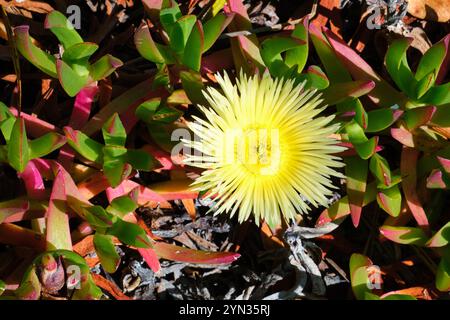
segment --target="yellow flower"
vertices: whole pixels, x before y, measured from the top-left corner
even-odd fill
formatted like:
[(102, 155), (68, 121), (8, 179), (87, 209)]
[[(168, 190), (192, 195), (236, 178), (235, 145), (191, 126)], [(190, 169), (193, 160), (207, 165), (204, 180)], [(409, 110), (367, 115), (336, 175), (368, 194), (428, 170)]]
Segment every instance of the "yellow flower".
[(219, 198), (212, 209), (217, 214), (227, 212), (233, 217), (237, 212), (239, 222), (246, 221), (252, 214), (257, 225), (263, 219), (271, 226), (279, 225), (282, 217), (287, 221), (295, 218), (297, 214), (307, 212), (310, 208), (309, 204), (327, 206), (328, 202), (327, 197), (332, 194), (331, 176), (342, 177), (334, 168), (344, 166), (339, 157), (330, 155), (343, 150), (331, 136), (339, 128), (338, 124), (329, 125), (335, 116), (317, 117), (325, 108), (315, 90), (304, 90), (304, 84), (295, 86), (293, 80), (272, 79), (268, 74), (254, 76), (249, 78), (241, 73), (236, 85), (232, 84), (226, 72), (224, 76), (216, 75), (222, 92), (210, 87), (203, 93), (212, 108), (199, 107), (206, 117), (206, 121), (194, 116), (195, 122), (190, 122), (189, 127), (197, 137), (192, 141), (182, 140), (186, 146), (193, 148), (196, 152), (186, 156), (185, 164), (206, 169), (195, 181), (192, 186), (195, 190), (202, 191), (210, 190), (208, 197)]

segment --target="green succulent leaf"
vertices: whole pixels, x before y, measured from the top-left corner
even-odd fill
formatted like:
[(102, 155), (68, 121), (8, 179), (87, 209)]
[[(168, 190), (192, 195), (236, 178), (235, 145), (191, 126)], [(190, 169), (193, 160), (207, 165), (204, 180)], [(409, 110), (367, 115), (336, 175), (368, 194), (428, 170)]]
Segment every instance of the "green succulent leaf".
[(351, 257), (349, 265), (350, 271), (351, 284), (353, 292), (355, 296), (358, 300), (364, 300), (366, 297), (366, 293), (370, 293), (370, 290), (368, 286), (369, 280), (368, 269), (372, 264), (369, 258), (368, 258), (363, 255), (354, 253)]
[(431, 247), (443, 247), (449, 244), (450, 240), (450, 222), (448, 222), (439, 230), (434, 234), (432, 238), (427, 241), (426, 246)]
[(204, 34), (202, 25), (200, 21), (195, 21), (195, 23), (190, 34), (185, 46), (183, 54), (182, 59), (183, 64), (193, 70), (198, 71), (200, 70), (201, 60), (201, 56), (203, 51), (204, 41)]
[(297, 39), (303, 42), (295, 47), (287, 51), (285, 57), (284, 61), (288, 67), (293, 67), (295, 64), (298, 68), (298, 72), (302, 71), (307, 61), (309, 45), (308, 44), (308, 20), (304, 18), (303, 22), (297, 24), (294, 30), (291, 34), (291, 38)]
[(56, 61), (55, 57), (52, 56), (36, 46), (33, 42), (35, 41), (29, 34), (29, 25), (22, 25), (14, 28), (15, 41), (17, 46), (18, 51), (31, 63), (43, 72), (52, 77), (57, 79)]
[(129, 149), (126, 156), (126, 160), (134, 169), (144, 171), (150, 171), (160, 166), (160, 164), (153, 156), (148, 153), (144, 151), (139, 150), (135, 150)]
[(407, 60), (406, 52), (412, 40), (407, 38), (403, 38), (394, 41), (389, 47), (385, 59), (386, 67), (391, 77), (400, 89), (404, 92), (410, 97), (414, 99), (416, 98), (415, 91), (418, 83), (409, 67)]
[(58, 149), (63, 146), (66, 142), (66, 137), (56, 133), (50, 132), (36, 139), (29, 142), (29, 151), (30, 159), (40, 158)]
[(378, 132), (382, 131), (390, 127), (403, 113), (403, 111), (397, 109), (398, 106), (391, 108), (387, 108), (372, 110), (367, 113), (368, 121), (367, 127), (364, 131), (368, 133)]
[(127, 214), (131, 212), (134, 212), (137, 208), (138, 207), (137, 200), (139, 193), (139, 188), (134, 188), (129, 194), (119, 197), (116, 198), (112, 200), (110, 205), (106, 210), (109, 212), (122, 218)]
[(133, 223), (128, 222), (118, 219), (111, 228), (107, 230), (107, 234), (115, 236), (121, 241), (126, 244), (139, 248), (148, 248), (152, 246), (151, 240), (143, 229), (139, 226)]
[(165, 60), (158, 47), (158, 44), (154, 42), (148, 27), (147, 23), (142, 23), (135, 33), (134, 37), (134, 41), (137, 49), (141, 56), (150, 61), (161, 64), (165, 63)]
[(117, 269), (120, 263), (120, 257), (116, 250), (115, 246), (113, 242), (113, 237), (108, 235), (104, 235), (96, 232), (93, 239), (93, 243), (98, 257), (99, 257), (101, 264), (104, 270), (109, 273), (114, 273)]
[(182, 53), (185, 47), (191, 33), (197, 21), (196, 15), (186, 15), (177, 20), (170, 28), (169, 34), (170, 42), (170, 47), (178, 54)]
[(383, 189), (379, 189), (377, 196), (377, 201), (380, 207), (392, 217), (397, 217), (400, 213), (402, 202), (402, 198), (400, 190), (398, 184), (388, 188)]
[(106, 211), (102, 206), (96, 205), (95, 206), (91, 206), (87, 207), (84, 208), (84, 215), (89, 224), (95, 228), (109, 228), (113, 226), (115, 220), (113, 216)]
[(11, 166), (20, 173), (24, 171), (30, 159), (29, 149), (27, 136), (26, 131), (25, 123), (23, 118), (17, 118), (13, 127), (9, 141), (8, 146), (8, 159)]
[(81, 76), (70, 66), (62, 60), (58, 60), (56, 62), (58, 78), (62, 86), (66, 92), (70, 97), (74, 97), (78, 93), (80, 92), (82, 88), (86, 86), (88, 82), (88, 76)]
[(76, 44), (83, 42), (83, 40), (73, 26), (69, 21), (61, 12), (54, 10), (47, 15), (44, 23), (44, 27), (51, 30), (55, 35), (64, 47), (65, 50), (71, 47)]
[(444, 292), (448, 292), (450, 289), (450, 258), (448, 252), (441, 258), (436, 274), (436, 278), (435, 282), (436, 288), (440, 291)]
[(104, 140), (106, 145), (123, 147), (125, 144), (127, 136), (126, 131), (122, 123), (118, 114), (114, 113), (105, 123), (102, 128), (102, 132)]
[(97, 81), (105, 78), (112, 74), (115, 70), (123, 65), (123, 62), (119, 59), (111, 55), (107, 54), (98, 60), (90, 66), (90, 75), (93, 81)]
[(84, 59), (88, 59), (92, 54), (96, 52), (99, 46), (97, 44), (90, 42), (81, 42), (83, 43), (78, 43), (65, 50), (62, 57), (64, 61), (70, 61)]
[[(216, 41), (220, 35), (225, 29), (234, 17), (234, 13), (230, 14), (223, 13), (219, 13), (212, 16), (214, 17), (210, 19), (203, 25), (204, 38), (203, 49), (202, 51), (203, 53), (210, 49)], [(219, 1), (215, 1), (216, 4)]]
[(70, 127), (64, 127), (64, 132), (65, 132), (68, 144), (77, 152), (85, 158), (96, 163), (101, 164), (103, 161), (103, 145), (92, 139), (80, 131), (71, 129)]
[(416, 245), (421, 246), (425, 245), (428, 237), (422, 229), (413, 227), (402, 227), (384, 225), (384, 226), (380, 227), (380, 233), (390, 240), (397, 243), (402, 244), (412, 244)]

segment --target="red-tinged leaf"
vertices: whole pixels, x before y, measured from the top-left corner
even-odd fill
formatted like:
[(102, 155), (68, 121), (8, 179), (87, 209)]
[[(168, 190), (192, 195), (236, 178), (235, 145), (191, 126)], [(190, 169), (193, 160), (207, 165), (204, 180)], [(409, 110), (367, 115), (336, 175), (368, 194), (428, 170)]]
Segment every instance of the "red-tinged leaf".
[(29, 149), (27, 136), (24, 119), (22, 118), (17, 118), (13, 127), (8, 145), (8, 160), (10, 165), (21, 174), (24, 171), (30, 159)]
[(105, 271), (109, 273), (114, 273), (117, 269), (120, 263), (120, 257), (116, 250), (115, 246), (113, 242), (113, 237), (111, 236), (101, 234), (97, 232), (94, 236), (93, 241), (94, 246), (97, 254), (100, 260), (102, 266)]
[(384, 80), (354, 51), (349, 47), (340, 39), (331, 32), (325, 29), (325, 34), (336, 55), (345, 66), (355, 80), (371, 80), (375, 82), (376, 86), (368, 95), (373, 101), (383, 107), (389, 107), (395, 104), (402, 106), (406, 103), (405, 97), (391, 86)]
[[(22, 111), (20, 115), (24, 120), (26, 125), (27, 133), (32, 137), (39, 137), (47, 133), (52, 132), (58, 132), (62, 131), (53, 125), (40, 119), (35, 116), (30, 115)], [(12, 107), (9, 109), (14, 116), (18, 117), (18, 110)]]
[(202, 74), (212, 73), (216, 73), (221, 71), (225, 69), (233, 68), (233, 56), (229, 47), (228, 49), (219, 50), (215, 51), (209, 55), (202, 57), (201, 70)]
[(430, 174), (428, 178), (427, 179), (427, 188), (434, 189), (445, 189), (449, 187), (444, 180), (443, 174), (441, 170), (437, 169), (434, 169)]
[[(168, 93), (165, 89), (161, 88), (154, 90), (148, 90), (152, 87), (153, 77), (130, 89), (112, 101), (101, 109), (98, 114), (94, 115), (82, 129), (81, 131), (88, 136), (89, 136), (100, 130), (106, 121), (115, 113), (121, 114), (129, 110), (133, 115), (136, 108), (142, 103), (154, 97), (164, 98), (167, 97)], [(127, 130), (131, 130), (132, 126), (127, 126), (124, 122), (124, 125)]]
[(55, 35), (66, 50), (76, 44), (84, 42), (83, 40), (76, 30), (70, 22), (61, 12), (54, 10), (47, 15), (44, 23), (44, 27), (51, 30)]
[(358, 227), (362, 209), (364, 197), (366, 190), (366, 186), (368, 169), (368, 165), (367, 161), (360, 158), (356, 156), (345, 158), (345, 171), (347, 179), (347, 194), (350, 210), (352, 221), (354, 226)]
[[(349, 203), (348, 196), (345, 196), (331, 205), (329, 208), (324, 210), (319, 217), (316, 222), (316, 226), (320, 226), (330, 222), (346, 216), (350, 214), (350, 207)], [(362, 205), (365, 206), (375, 200), (377, 191), (376, 184), (375, 182), (372, 182), (367, 185)]]
[(447, 245), (450, 241), (450, 222), (447, 222), (443, 227), (434, 234), (432, 238), (427, 241), (426, 245), (428, 247), (443, 247)]
[(70, 97), (74, 97), (88, 82), (88, 78), (81, 76), (76, 72), (67, 64), (61, 60), (57, 60), (56, 63), (58, 78), (61, 84), (65, 91)]
[(101, 58), (91, 65), (89, 69), (91, 77), (93, 81), (98, 81), (107, 77), (112, 74), (115, 70), (123, 65), (123, 62), (119, 59), (111, 55), (107, 54)]
[(30, 141), (28, 146), (29, 148), (29, 153), (30, 159), (39, 158), (49, 154), (63, 146), (66, 142), (66, 137), (56, 133), (48, 133), (34, 140)]
[(416, 245), (421, 246), (425, 245), (428, 237), (425, 233), (421, 228), (407, 227), (389, 226), (385, 225), (380, 227), (380, 232), (383, 236), (392, 241), (401, 244), (412, 244)]
[(368, 140), (368, 141), (361, 143), (354, 144), (355, 149), (360, 157), (363, 159), (368, 159), (374, 155), (376, 151), (378, 143), (379, 138), (380, 137), (376, 136)]
[(106, 145), (117, 146), (121, 146), (121, 147), (125, 146), (126, 138), (126, 132), (120, 119), (117, 113), (114, 113), (106, 122), (102, 128), (103, 137)]
[(63, 174), (60, 170), (56, 175), (53, 185), (52, 192), (50, 196), (50, 201), (47, 213), (46, 222), (46, 238), (48, 245), (48, 249), (52, 250), (59, 249), (72, 250), (72, 244), (69, 223), (68, 211), (66, 204), (67, 199), (65, 189), (65, 183)]
[(194, 199), (198, 197), (198, 192), (190, 190), (190, 185), (193, 181), (189, 179), (180, 179), (178, 180), (173, 180), (152, 184), (149, 187), (150, 189), (158, 194), (168, 201), (170, 200), (183, 199)]
[(368, 268), (373, 265), (370, 259), (360, 254), (355, 253), (351, 256), (349, 265), (351, 282), (352, 289), (355, 296), (358, 300), (364, 300), (366, 292), (370, 292), (371, 291), (368, 286), (369, 280)]
[[(259, 51), (258, 38), (253, 34), (246, 36), (240, 35), (231, 39), (231, 48), (235, 64), (236, 70), (242, 69), (248, 73), (253, 73), (254, 70), (259, 69), (262, 71), (264, 68), (264, 62), (263, 62)], [(231, 32), (246, 30), (250, 30), (252, 27), (246, 8), (241, 0), (229, 0), (224, 8), (224, 12), (230, 14), (234, 13), (235, 14), (234, 18), (229, 25), (228, 28)]]
[(153, 157), (160, 163), (160, 168), (158, 169), (165, 170), (170, 170), (175, 169), (175, 166), (172, 160), (170, 153), (164, 151), (154, 146), (150, 145), (146, 145), (140, 150), (142, 150), (148, 153)]
[(377, 201), (380, 207), (385, 211), (392, 217), (396, 217), (400, 214), (402, 199), (401, 193), (397, 184), (389, 188), (379, 190), (377, 194)]
[(134, 35), (134, 42), (138, 51), (142, 57), (150, 61), (162, 64), (166, 62), (163, 56), (160, 52), (157, 45), (153, 40), (150, 33), (148, 25), (146, 23), (142, 23), (136, 31)]
[(2, 223), (0, 226), (0, 243), (14, 246), (31, 248), (36, 250), (42, 252), (46, 250), (47, 244), (44, 236), (41, 234), (15, 224), (7, 223)]
[(160, 13), (164, 0), (142, 0), (142, 4), (143, 4), (145, 10), (149, 15), (154, 25), (158, 22)]
[(398, 128), (391, 128), (391, 136), (402, 144), (407, 147), (413, 148), (415, 147), (414, 138), (411, 132), (410, 132), (402, 127)]
[(447, 159), (443, 157), (437, 156), (437, 159), (444, 170), (445, 172), (450, 174), (450, 159)]
[(241, 255), (237, 253), (225, 252), (212, 252), (189, 249), (182, 247), (161, 242), (154, 242), (153, 248), (158, 256), (161, 258), (169, 260), (189, 263), (202, 264), (216, 265), (223, 264), (229, 264), (237, 260)]
[[(341, 157), (345, 157), (357, 155), (357, 153), (353, 145), (349, 142), (339, 142), (338, 145), (346, 148), (347, 149), (341, 152), (335, 154), (338, 156)], [(383, 147), (379, 145), (378, 144), (374, 152), (379, 152), (384, 149), (383, 148)]]
[(440, 41), (444, 45), (445, 49), (445, 55), (443, 60), (440, 66), (436, 79), (436, 84), (439, 84), (443, 80), (446, 75), (448, 70), (448, 66), (450, 59), (449, 48), (450, 38), (449, 34)]
[(428, 123), (432, 118), (436, 110), (436, 106), (429, 106), (425, 107), (417, 108), (407, 110), (403, 115), (402, 119), (405, 123), (406, 128), (410, 131), (414, 130), (416, 128)]
[(327, 88), (323, 92), (322, 98), (325, 99), (323, 103), (329, 105), (333, 105), (347, 101), (350, 99), (359, 97), (369, 93), (375, 86), (375, 83), (372, 81), (359, 80), (357, 81), (343, 82), (337, 83), (333, 83)]
[(17, 47), (19, 51), (26, 59), (40, 70), (54, 78), (57, 78), (56, 63), (56, 58), (42, 50), (33, 44), (33, 39), (29, 34), (29, 25), (22, 25), (14, 28), (14, 32), (15, 40)]
[(99, 164), (103, 162), (103, 145), (92, 139), (80, 131), (71, 129), (70, 127), (64, 127), (64, 132), (65, 132), (68, 144), (76, 151), (85, 158), (89, 160)]
[(22, 300), (39, 300), (41, 293), (42, 288), (41, 283), (37, 274), (35, 265), (28, 270), (27, 271), (24, 276), (18, 289), (14, 293), (15, 297)]
[[(139, 189), (140, 188), (136, 187), (128, 194), (121, 196), (115, 197), (111, 202), (110, 206), (106, 210), (111, 213), (119, 216), (122, 218), (127, 214), (134, 211), (138, 206), (137, 204), (139, 196)], [(119, 187), (121, 187), (123, 192), (125, 194), (122, 183)]]
[[(47, 194), (45, 188), (44, 182), (41, 174), (34, 162), (30, 161), (26, 167), (23, 173), (19, 175), (21, 179), (23, 179), (27, 191), (27, 195), (32, 199), (42, 200), (47, 198)], [(1, 224), (1, 217), (0, 219)], [(0, 215), (1, 216), (1, 212)]]
[(391, 173), (389, 165), (385, 158), (377, 154), (374, 154), (371, 158), (369, 167), (373, 175), (382, 183), (386, 186), (389, 186), (391, 183)]
[[(303, 74), (307, 80), (306, 87), (310, 87), (320, 89), (318, 90), (323, 90), (329, 86), (329, 81), (326, 75), (320, 68), (320, 67), (312, 65), (307, 68), (306, 73)], [(301, 74), (300, 77), (302, 76)]]
[(401, 110), (394, 110), (391, 108), (386, 108), (382, 109), (378, 109), (368, 112), (367, 117), (368, 115), (368, 124), (365, 132), (371, 133), (375, 132), (379, 132), (384, 130), (390, 127), (393, 123), (397, 121), (404, 112)]
[(354, 120), (358, 123), (360, 127), (364, 129), (364, 131), (366, 131), (368, 124), (368, 115), (359, 99), (354, 99), (352, 102), (355, 112)]
[(336, 54), (328, 41), (321, 31), (313, 24), (309, 24), (309, 35), (312, 41), (318, 55), (327, 72), (328, 76), (332, 84), (353, 81), (349, 73), (338, 59)]
[(436, 279), (435, 284), (437, 289), (442, 292), (446, 292), (450, 291), (450, 258), (448, 255), (448, 251), (447, 254), (443, 256), (438, 266), (438, 268), (436, 274)]
[(147, 264), (151, 269), (152, 271), (156, 273), (160, 271), (161, 267), (159, 261), (158, 256), (153, 248), (137, 248), (138, 251)]
[(22, 214), (29, 210), (30, 206), (30, 204), (28, 200), (20, 198), (19, 198), (17, 199), (16, 199), (0, 202), (0, 224), (4, 222), (6, 218), (16, 214)]
[(400, 167), (402, 178), (402, 187), (405, 197), (407, 204), (419, 226), (425, 229), (427, 229), (429, 225), (427, 216), (423, 208), (416, 192), (417, 174), (416, 170), (417, 168), (417, 162), (419, 155), (419, 151), (415, 149), (404, 146), (402, 150)]
[[(69, 127), (73, 129), (79, 129), (88, 121), (91, 110), (92, 105), (95, 97), (99, 91), (99, 87), (95, 84), (84, 87), (76, 96), (70, 119), (69, 120)], [(73, 160), (75, 156), (75, 152), (71, 149), (70, 145), (67, 145), (62, 148), (58, 157), (58, 161), (67, 169), (71, 168)]]
[(211, 48), (220, 35), (230, 23), (234, 17), (234, 13), (226, 14), (228, 13), (219, 13), (210, 19), (203, 25), (204, 37), (204, 44), (202, 52), (205, 52)]
[(184, 50), (182, 60), (183, 64), (193, 70), (198, 71), (200, 70), (201, 60), (201, 56), (203, 51), (204, 43), (204, 33), (202, 25), (200, 21), (196, 21), (187, 41)]
[(165, 198), (152, 190), (133, 181), (129, 180), (124, 180), (121, 185), (123, 186), (124, 190), (125, 193), (129, 192), (133, 189), (137, 187), (139, 187), (138, 191), (139, 189), (138, 197), (137, 201), (140, 206), (143, 206), (148, 202), (154, 201), (159, 202), (166, 202)]

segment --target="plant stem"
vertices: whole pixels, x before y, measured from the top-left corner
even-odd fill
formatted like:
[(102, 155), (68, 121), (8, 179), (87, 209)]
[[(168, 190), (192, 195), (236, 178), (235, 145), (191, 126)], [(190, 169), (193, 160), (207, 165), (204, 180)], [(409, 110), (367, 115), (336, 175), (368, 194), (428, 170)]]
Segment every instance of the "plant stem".
[(5, 6), (2, 6), (2, 12), (5, 19), (5, 25), (8, 37), (8, 40), (14, 67), (16, 75), (16, 86), (18, 98), (17, 104), (18, 112), (18, 116), (20, 116), (22, 109), (22, 85), (21, 81), (20, 62), (18, 53), (14, 39), (13, 32), (10, 24), (8, 15)]

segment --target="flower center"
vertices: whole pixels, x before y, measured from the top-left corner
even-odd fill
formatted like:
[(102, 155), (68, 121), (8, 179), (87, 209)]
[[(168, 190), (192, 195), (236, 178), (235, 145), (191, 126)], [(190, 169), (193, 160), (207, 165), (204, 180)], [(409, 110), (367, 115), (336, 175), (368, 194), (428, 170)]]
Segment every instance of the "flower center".
[(280, 161), (281, 152), (280, 148), (279, 133), (278, 129), (258, 128), (250, 128), (245, 130), (239, 129), (228, 130), (225, 135), (225, 144), (226, 146), (225, 155), (227, 163), (231, 163), (240, 164), (245, 167), (248, 171), (256, 175), (272, 175), (278, 172)]

